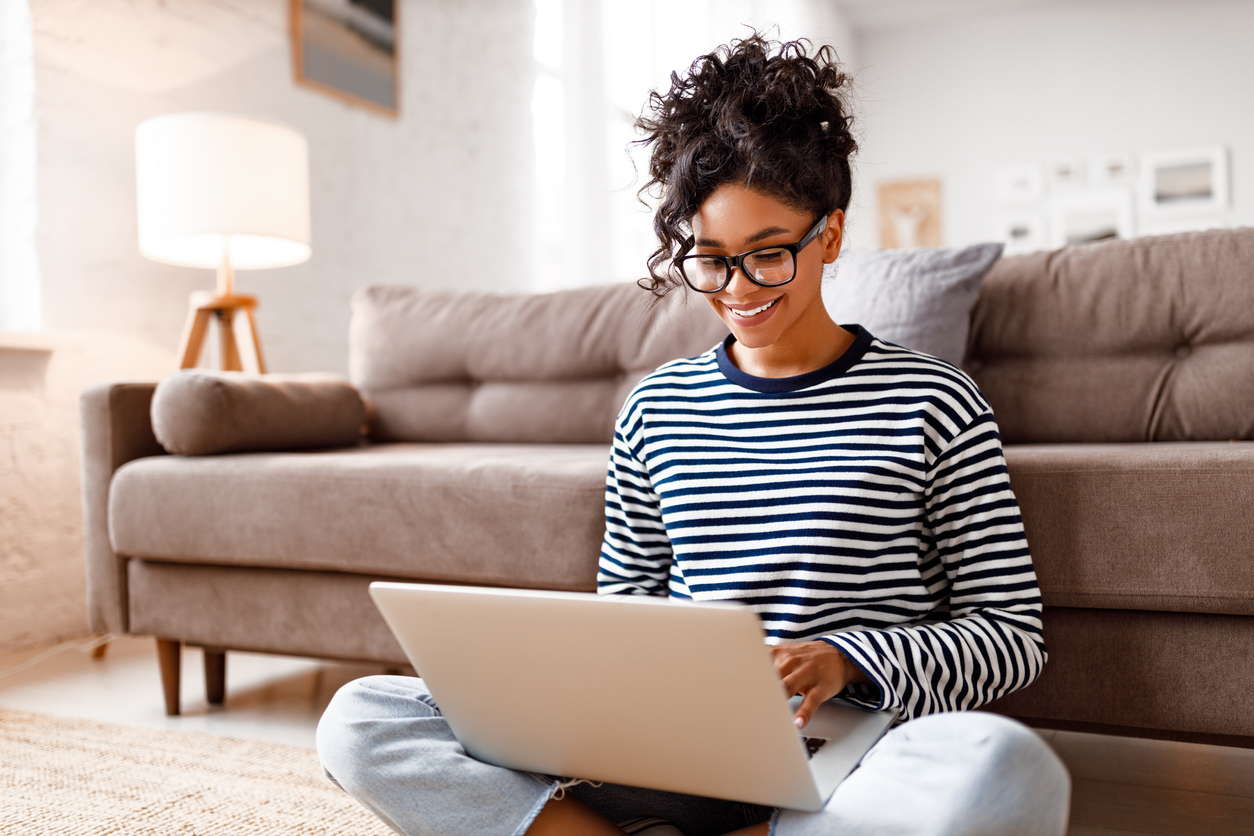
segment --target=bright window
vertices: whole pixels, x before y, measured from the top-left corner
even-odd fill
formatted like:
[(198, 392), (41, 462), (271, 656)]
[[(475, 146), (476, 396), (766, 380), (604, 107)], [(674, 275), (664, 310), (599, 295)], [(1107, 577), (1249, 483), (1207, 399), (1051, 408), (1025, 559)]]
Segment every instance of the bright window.
[(35, 245), (36, 205), (36, 128), (34, 116), (34, 64), (31, 14), (28, 0), (0, 0), (0, 330), (39, 331), (42, 327), (39, 268)]
[(536, 287), (543, 290), (636, 279), (647, 274), (646, 260), (657, 244), (652, 228), (653, 203), (638, 197), (639, 188), (648, 180), (648, 150), (632, 144), (640, 136), (633, 126), (652, 90), (667, 91), (671, 72), (686, 69), (695, 58), (756, 29), (771, 37), (809, 37), (819, 43), (836, 40), (847, 28), (831, 0), (793, 0), (783, 3), (761, 0), (536, 0), (535, 51), (537, 74), (533, 103), (536, 174)]

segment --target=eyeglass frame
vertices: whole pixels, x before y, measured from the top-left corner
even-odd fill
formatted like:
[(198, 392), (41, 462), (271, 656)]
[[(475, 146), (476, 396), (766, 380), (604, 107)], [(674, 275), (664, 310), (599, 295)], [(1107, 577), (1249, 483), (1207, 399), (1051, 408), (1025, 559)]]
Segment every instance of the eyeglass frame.
[[(797, 259), (800, 251), (817, 239), (826, 228), (830, 214), (823, 214), (799, 241), (789, 244), (775, 244), (757, 248), (732, 256), (692, 253), (686, 252), (693, 247), (693, 239), (689, 238), (685, 253), (675, 258), (673, 262), (685, 284), (696, 292), (708, 294), (721, 292), (729, 285), (738, 267), (748, 280), (759, 287), (770, 288), (778, 287), (788, 284), (796, 278), (797, 270)], [(758, 252), (780, 249), (790, 251), (793, 262), (793, 275), (788, 279), (778, 283), (766, 284), (755, 279), (744, 267), (744, 259)], [(724, 263), (726, 270), (724, 281), (716, 288), (705, 290), (695, 287), (689, 279), (683, 266), (683, 261), (697, 258), (718, 259)]]

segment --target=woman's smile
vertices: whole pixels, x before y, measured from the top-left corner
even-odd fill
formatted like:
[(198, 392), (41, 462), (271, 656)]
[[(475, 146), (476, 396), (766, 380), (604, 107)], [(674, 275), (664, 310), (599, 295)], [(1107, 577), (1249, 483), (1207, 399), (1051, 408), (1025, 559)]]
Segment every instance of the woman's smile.
[(777, 297), (763, 303), (743, 304), (737, 304), (726, 302), (720, 302), (739, 322), (742, 326), (751, 327), (764, 323), (776, 309), (776, 304), (781, 297)]

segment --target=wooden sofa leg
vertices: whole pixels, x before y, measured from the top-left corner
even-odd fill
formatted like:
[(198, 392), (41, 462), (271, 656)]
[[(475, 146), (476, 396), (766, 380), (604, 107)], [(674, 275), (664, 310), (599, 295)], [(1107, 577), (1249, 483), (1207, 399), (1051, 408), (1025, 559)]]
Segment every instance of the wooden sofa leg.
[[(107, 641), (98, 645), (92, 650), (91, 657), (94, 660), (101, 660), (105, 658), (109, 644)], [(95, 638), (99, 640), (102, 636), (98, 634)]]
[(206, 648), (204, 652), (204, 666), (206, 693), (207, 702), (211, 705), (220, 705), (224, 702), (225, 692), (226, 658), (226, 651), (213, 650)]
[(181, 655), (182, 645), (180, 641), (157, 638), (157, 651), (161, 674), (167, 716), (178, 716), (180, 712), (180, 689)]

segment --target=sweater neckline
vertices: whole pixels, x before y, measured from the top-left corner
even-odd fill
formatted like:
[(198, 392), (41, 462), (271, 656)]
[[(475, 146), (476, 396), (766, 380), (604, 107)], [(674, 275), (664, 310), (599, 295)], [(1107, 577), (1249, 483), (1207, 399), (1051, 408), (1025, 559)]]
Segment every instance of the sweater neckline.
[(718, 368), (729, 381), (750, 390), (771, 394), (793, 392), (822, 383), (842, 375), (860, 360), (870, 346), (873, 337), (865, 328), (856, 324), (841, 324), (842, 328), (854, 334), (855, 340), (842, 355), (824, 367), (800, 375), (778, 378), (768, 378), (751, 375), (736, 367), (727, 354), (727, 349), (736, 339), (731, 333), (715, 349)]

